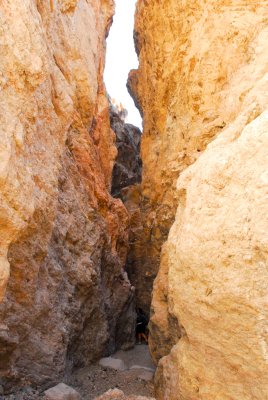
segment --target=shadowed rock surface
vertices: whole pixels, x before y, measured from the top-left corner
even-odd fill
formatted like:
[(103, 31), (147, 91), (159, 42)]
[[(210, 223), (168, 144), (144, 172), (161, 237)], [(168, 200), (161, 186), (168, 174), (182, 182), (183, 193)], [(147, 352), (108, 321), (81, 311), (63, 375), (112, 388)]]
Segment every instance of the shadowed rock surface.
[(129, 216), (121, 201), (110, 196), (112, 170), (116, 153), (115, 137), (109, 123), (109, 107), (103, 82), (105, 42), (114, 9), (113, 0), (11, 1), (4, 0), (1, 5), (1, 17), (0, 40), (5, 50), (0, 57), (1, 76), (0, 113), (1, 140), (0, 153), (0, 296), (3, 300), (0, 305), (0, 382), (6, 394), (18, 386), (56, 384), (75, 367), (85, 365), (122, 347), (128, 347), (134, 344), (135, 316), (133, 308), (133, 291), (124, 269), (127, 251)]
[(130, 219), (129, 230), (129, 246), (126, 264), (126, 269), (131, 283), (135, 288), (135, 299), (136, 305), (144, 310), (149, 316), (149, 310), (151, 301), (152, 281), (151, 273), (139, 264), (143, 262), (142, 255), (145, 251), (146, 246), (145, 223), (141, 210), (142, 204), (141, 184), (142, 168), (142, 162), (140, 152), (140, 147), (142, 136), (141, 131), (136, 127), (130, 124), (126, 124), (118, 109), (114, 105), (110, 105), (110, 116), (111, 126), (116, 135), (116, 144), (118, 152), (113, 171), (112, 188), (112, 192), (115, 197), (119, 197), (122, 200), (128, 211)]
[(116, 142), (115, 142), (118, 152), (113, 170), (112, 181), (112, 194), (116, 197), (120, 197), (121, 190), (124, 188), (141, 182), (142, 168), (142, 163), (140, 155), (140, 151), (141, 133), (140, 129), (130, 124), (125, 123), (114, 106), (110, 104), (110, 117), (111, 127), (116, 135)]

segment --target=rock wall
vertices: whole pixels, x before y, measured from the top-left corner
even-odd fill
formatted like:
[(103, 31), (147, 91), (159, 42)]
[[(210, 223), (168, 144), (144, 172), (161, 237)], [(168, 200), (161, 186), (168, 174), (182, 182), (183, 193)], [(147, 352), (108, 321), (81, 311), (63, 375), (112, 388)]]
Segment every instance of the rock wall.
[(111, 127), (115, 133), (116, 139), (117, 156), (114, 165), (112, 179), (112, 186), (111, 190), (114, 197), (121, 197), (122, 189), (123, 189), (141, 182), (142, 168), (142, 164), (140, 154), (141, 133), (140, 129), (131, 124), (125, 123), (124, 118), (120, 116), (120, 112), (111, 103), (110, 108), (110, 117)]
[(136, 306), (141, 308), (149, 313), (149, 308), (151, 296), (151, 278), (146, 275), (146, 272), (140, 264), (142, 254), (144, 254), (145, 232), (144, 226), (145, 222), (143, 218), (142, 207), (141, 179), (142, 173), (142, 163), (140, 153), (141, 133), (140, 129), (130, 124), (124, 123), (124, 120), (116, 110), (114, 106), (110, 106), (110, 114), (111, 126), (116, 135), (116, 145), (118, 152), (113, 170), (112, 189), (113, 196), (120, 198), (128, 211), (130, 220), (129, 227), (129, 236), (128, 251), (126, 263), (126, 269), (131, 283), (135, 288), (135, 300)]
[(137, 5), (135, 36), (140, 62), (139, 70), (130, 73), (129, 87), (144, 117), (144, 130), (142, 144), (143, 174), (142, 196), (148, 203), (147, 222), (153, 216), (151, 241), (147, 243), (147, 264), (151, 263), (157, 269), (157, 256), (176, 212), (176, 219), (162, 252), (160, 271), (154, 285), (150, 347), (155, 360), (159, 363), (155, 381), (157, 398), (170, 400), (217, 399), (250, 400), (267, 398), (268, 386), (267, 334), (268, 330), (267, 276), (267, 160), (266, 151), (268, 139), (267, 88), (268, 48), (267, 1), (258, 2), (226, 0), (188, 1), (167, 0), (163, 2), (139, 0)]
[(133, 290), (123, 269), (127, 251), (129, 216), (121, 201), (110, 196), (112, 170), (116, 153), (115, 136), (110, 127), (108, 102), (103, 83), (103, 71), (105, 52), (105, 38), (108, 32), (114, 9), (112, 0), (45, 0), (5, 1), (1, 1), (0, 22), (1, 53), (0, 58), (0, 123), (1, 129), (0, 152), (0, 293), (2, 301), (0, 305), (0, 373), (1, 383), (7, 391), (15, 384), (57, 382), (71, 367), (85, 364), (123, 345), (133, 344)]

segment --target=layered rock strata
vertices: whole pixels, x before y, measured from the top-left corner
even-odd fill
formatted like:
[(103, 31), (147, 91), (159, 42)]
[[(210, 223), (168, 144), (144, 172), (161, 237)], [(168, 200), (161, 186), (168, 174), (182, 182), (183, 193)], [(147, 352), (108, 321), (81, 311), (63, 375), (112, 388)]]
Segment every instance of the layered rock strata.
[(124, 270), (127, 249), (129, 216), (121, 201), (110, 196), (112, 170), (116, 154), (115, 137), (109, 122), (109, 107), (103, 82), (105, 42), (113, 12), (113, 0), (87, 0), (5, 1), (1, 3), (0, 21), (1, 56), (0, 61), (0, 123), (1, 129), (0, 160), (0, 293), (2, 301), (0, 305), (0, 370), (1, 382), (7, 392), (13, 384), (42, 384), (53, 380), (57, 382), (73, 366), (82, 365), (111, 352), (118, 347), (133, 343), (133, 291)]
[[(135, 35), (140, 62), (139, 70), (130, 74), (129, 86), (144, 117), (144, 130), (142, 144), (143, 172), (142, 195), (148, 202), (148, 222), (153, 214), (152, 241), (147, 243), (147, 256), (157, 270), (157, 257), (150, 257), (157, 244), (164, 241), (167, 231), (173, 220), (177, 208), (176, 219), (162, 252), (161, 268), (154, 286), (151, 325), (151, 350), (156, 362), (160, 360), (156, 377), (156, 393), (158, 399), (180, 400), (215, 399), (251, 400), (267, 398), (268, 389), (267, 326), (268, 315), (267, 290), (267, 171), (268, 163), (266, 153), (268, 139), (267, 96), (268, 43), (267, 38), (267, 2), (233, 1), (196, 1), (186, 2), (170, 0), (164, 2), (139, 0), (137, 9)], [(159, 243), (154, 237), (159, 228)]]

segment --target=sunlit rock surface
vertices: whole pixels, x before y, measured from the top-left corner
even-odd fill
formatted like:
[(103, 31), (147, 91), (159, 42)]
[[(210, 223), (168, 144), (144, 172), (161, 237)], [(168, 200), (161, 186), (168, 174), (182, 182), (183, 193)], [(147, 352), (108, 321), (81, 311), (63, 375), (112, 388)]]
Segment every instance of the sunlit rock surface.
[(150, 346), (155, 360), (159, 361), (156, 379), (156, 394), (159, 399), (180, 400), (207, 399), (260, 400), (267, 398), (268, 389), (267, 324), (268, 317), (267, 260), (268, 221), (267, 217), (268, 119), (267, 115), (268, 59), (267, 1), (262, 2), (213, 0), (184, 2), (172, 0), (162, 2), (139, 0), (136, 18), (135, 38), (140, 61), (139, 70), (130, 72), (129, 86), (144, 117), (144, 132), (142, 142), (143, 176), (142, 193), (149, 208), (143, 212), (147, 223), (151, 222), (151, 241), (147, 240), (142, 265), (150, 265), (157, 270), (161, 244), (165, 239), (177, 209), (176, 219), (162, 253), (161, 268), (154, 286)]
[(109, 353), (117, 347), (133, 344), (133, 331), (129, 333), (129, 326), (133, 326), (132, 298), (133, 291), (123, 270), (127, 249), (129, 216), (121, 201), (110, 196), (112, 170), (116, 154), (115, 135), (110, 129), (109, 109), (102, 78), (104, 65), (105, 43), (113, 12), (113, 1), (105, 0), (55, 1), (5, 0), (1, 3), (0, 22), (1, 55), (0, 60), (0, 128), (0, 293), (2, 301), (0, 308), (0, 370), (1, 384), (7, 389), (17, 383), (42, 383), (53, 380), (58, 381), (71, 366), (82, 365)]
[(154, 400), (156, 399), (142, 396), (137, 396), (133, 395), (129, 396), (124, 395), (124, 394), (121, 390), (117, 389), (112, 389), (95, 399), (96, 400)]

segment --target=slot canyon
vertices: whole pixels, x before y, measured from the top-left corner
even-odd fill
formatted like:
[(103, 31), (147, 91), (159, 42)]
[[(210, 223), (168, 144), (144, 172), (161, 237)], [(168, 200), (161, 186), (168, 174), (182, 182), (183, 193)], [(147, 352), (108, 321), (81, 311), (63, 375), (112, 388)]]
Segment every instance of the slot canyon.
[[(0, 343), (0, 399), (13, 400), (139, 399), (180, 400), (268, 400), (268, 13), (268, 0), (137, 0), (133, 35), (140, 67), (130, 71), (126, 85), (143, 119), (143, 131), (125, 120), (125, 111), (113, 104), (104, 84), (106, 43), (115, 10), (115, 0), (0, 0)], [(136, 346), (137, 309), (143, 309), (149, 320), (149, 350), (156, 369), (152, 382), (141, 383), (137, 378), (134, 391), (125, 378), (133, 372), (108, 372), (104, 369), (94, 369), (100, 359), (107, 360), (116, 352), (128, 354), (136, 348), (141, 354), (147, 345)], [(83, 381), (92, 379), (93, 371), (102, 375), (107, 385), (99, 392), (90, 393)], [(115, 381), (120, 373), (129, 388), (128, 393)], [(109, 386), (108, 376), (116, 382)]]

